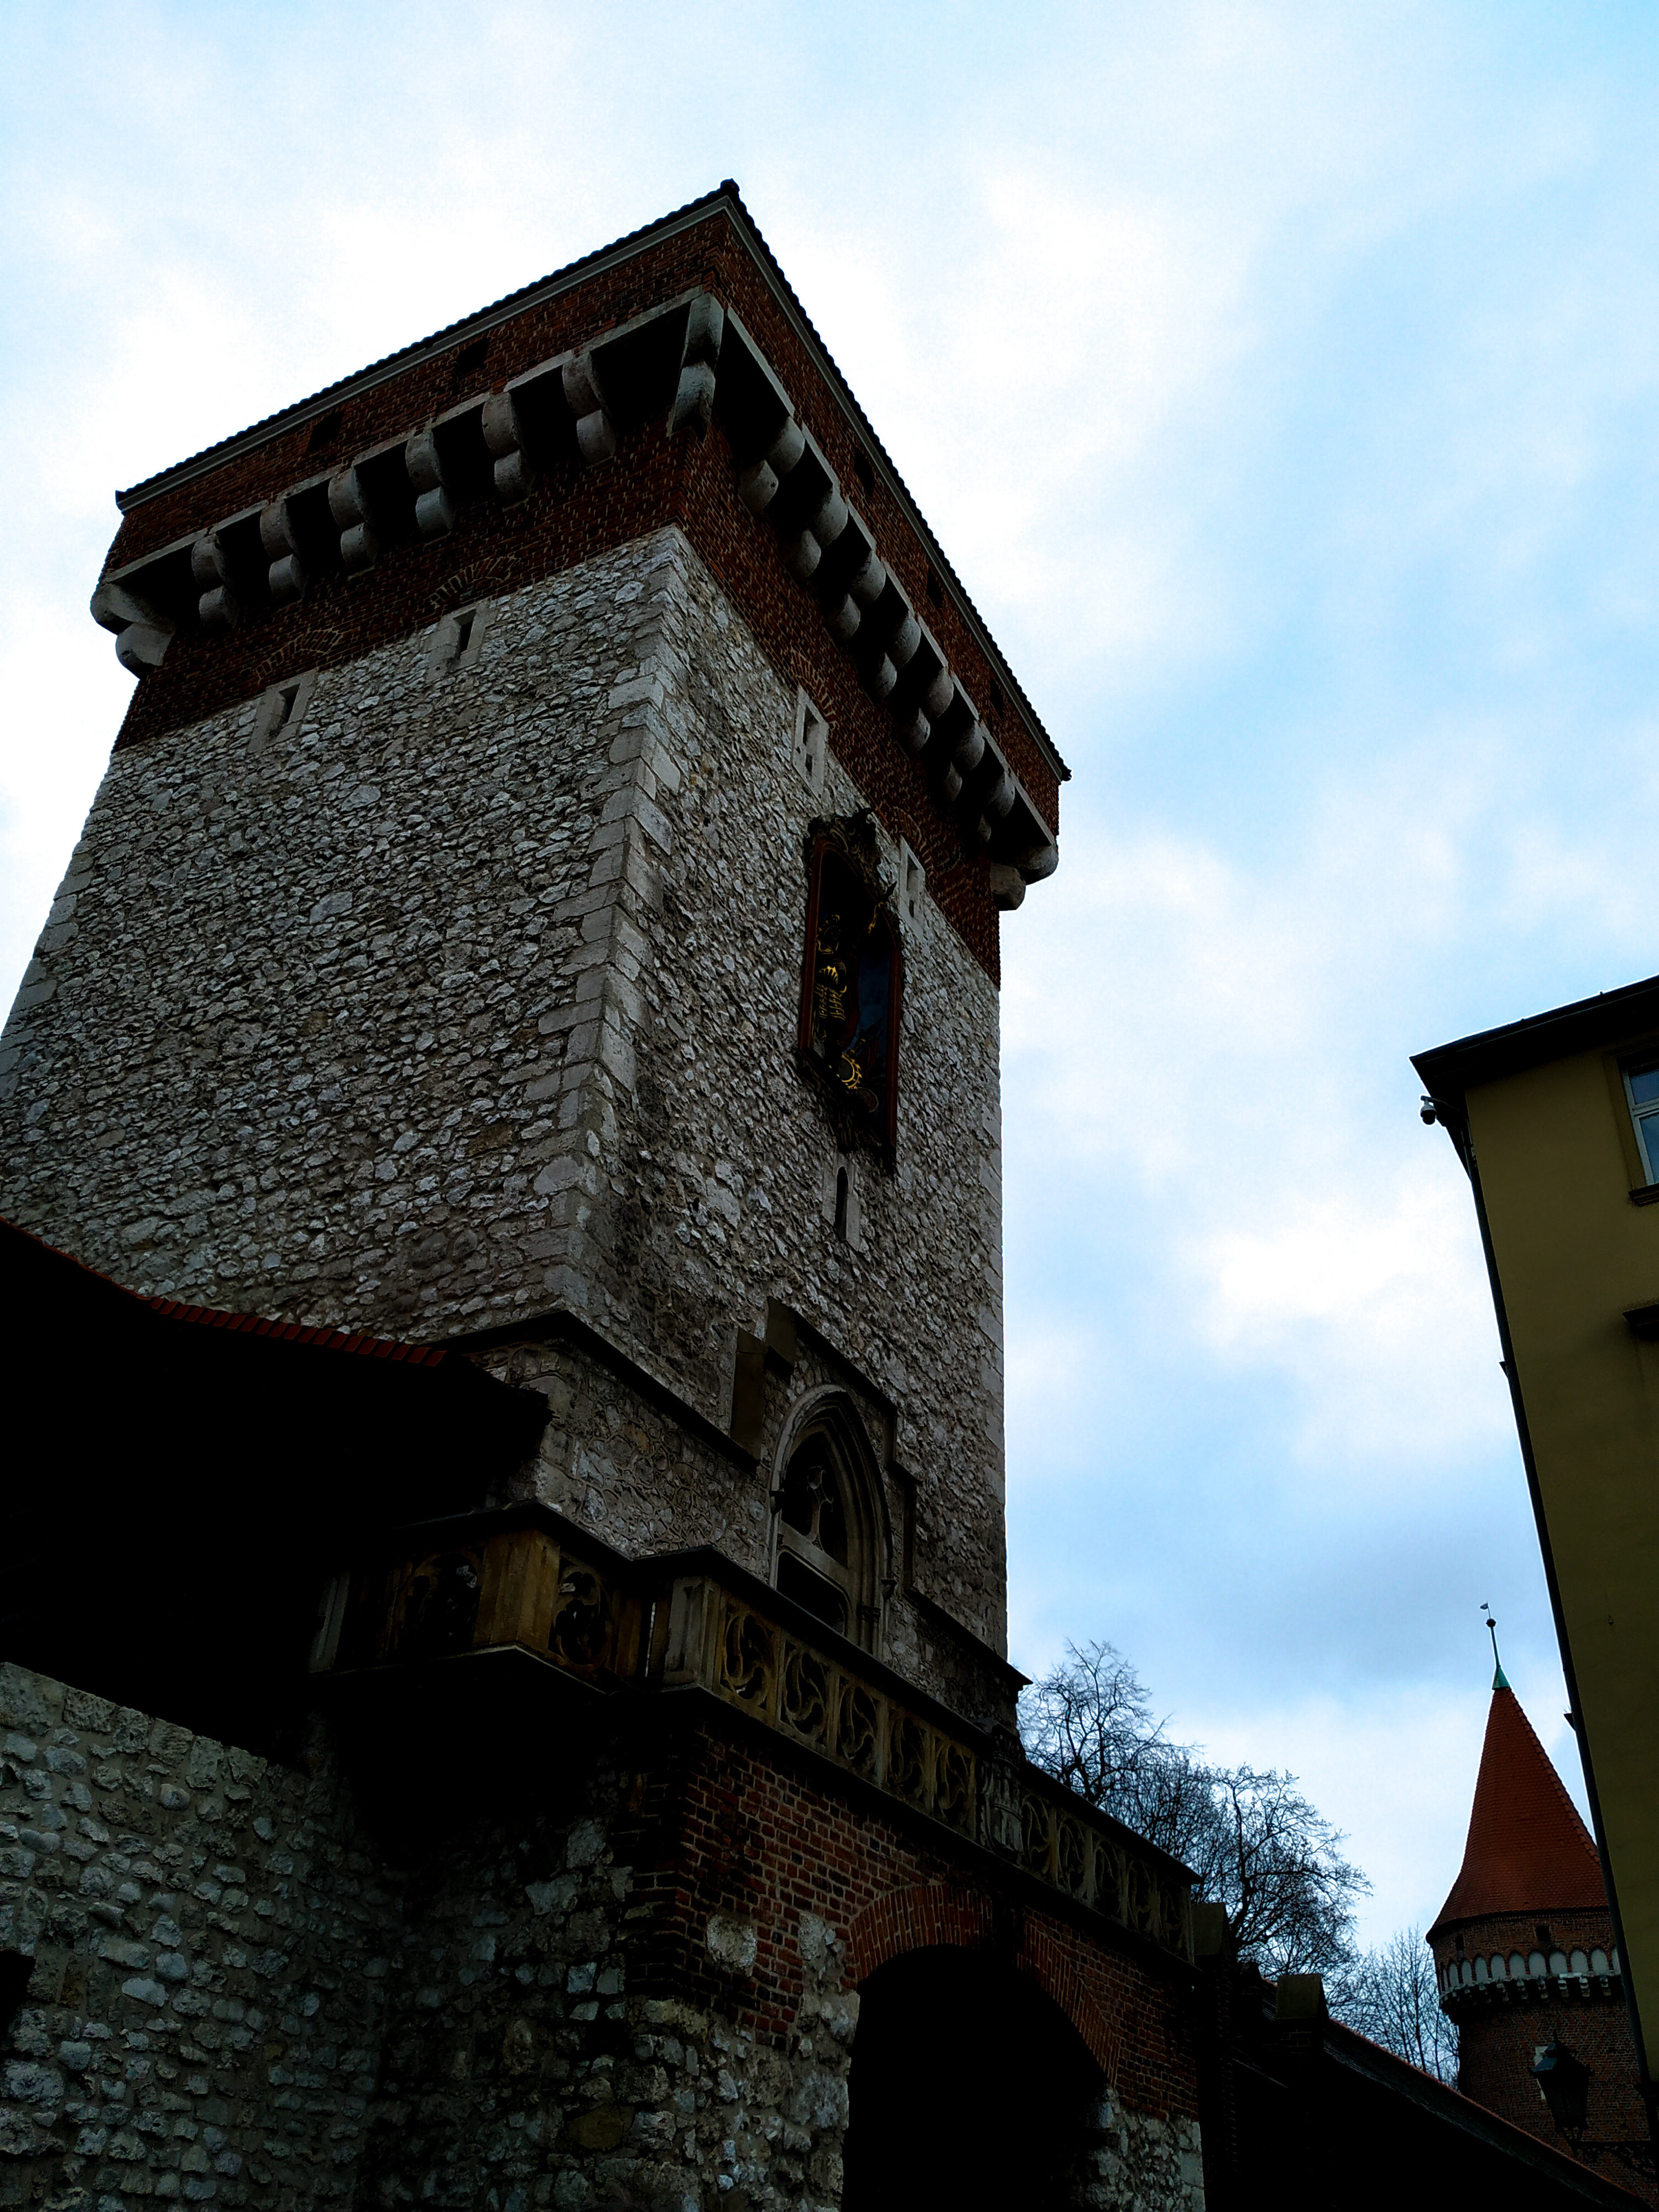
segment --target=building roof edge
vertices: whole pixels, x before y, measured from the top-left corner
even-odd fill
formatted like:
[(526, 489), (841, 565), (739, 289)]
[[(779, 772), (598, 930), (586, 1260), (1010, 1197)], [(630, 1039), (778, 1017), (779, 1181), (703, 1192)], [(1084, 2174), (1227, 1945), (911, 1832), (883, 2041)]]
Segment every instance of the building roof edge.
[(1413, 1054), (1411, 1061), (1431, 1098), (1451, 1100), (1481, 1085), (1601, 1045), (1613, 1045), (1650, 1030), (1659, 1033), (1659, 976), (1654, 976)]

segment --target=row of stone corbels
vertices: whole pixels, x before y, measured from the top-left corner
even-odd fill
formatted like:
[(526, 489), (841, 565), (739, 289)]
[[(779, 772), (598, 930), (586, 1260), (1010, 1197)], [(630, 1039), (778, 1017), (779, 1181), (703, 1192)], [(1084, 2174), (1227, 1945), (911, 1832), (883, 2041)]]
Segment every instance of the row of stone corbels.
[[(768, 380), (787, 412), (763, 452), (739, 467), (738, 495), (750, 514), (775, 520), (786, 565), (799, 582), (814, 589), (831, 635), (857, 655), (865, 687), (877, 702), (890, 704), (898, 740), (911, 757), (927, 760), (946, 805), (957, 808), (967, 793), (963, 826), (971, 842), (990, 848), (1020, 798), (1019, 785), (942, 648), (919, 619), (862, 518), (851, 508), (828, 460), (769, 370)], [(994, 869), (994, 889), (1005, 908), (1018, 905), (1027, 883), (1048, 877), (1058, 865), (1057, 846), (1044, 837)], [(791, 488), (805, 477), (805, 497), (790, 500)]]
[[(314, 563), (306, 550), (301, 503), (321, 494), (337, 539), (338, 565), (349, 574), (362, 574), (379, 561), (386, 532), (384, 494), (377, 497), (369, 478), (370, 465), (398, 447), (414, 498), (414, 520), (422, 538), (447, 534), (458, 519), (457, 498), (438, 434), (441, 425), (433, 425), (368, 453), (329, 475), (295, 485), (264, 506), (204, 530), (188, 549), (197, 619), (210, 633), (236, 629), (243, 614), (229, 540), (233, 532), (255, 518), (270, 603), (279, 607), (301, 599), (312, 579)], [(136, 676), (161, 663), (177, 627), (153, 600), (118, 580), (100, 585), (91, 606), (95, 620), (115, 631), (118, 659)], [(496, 487), (505, 503), (524, 497), (534, 484), (535, 469), (517, 404), (511, 391), (471, 400), (443, 418), (443, 425), (479, 413)], [(590, 465), (615, 453), (616, 432), (597, 392), (590, 361), (573, 355), (556, 367), (574, 410), (578, 451)]]
[(176, 616), (143, 586), (173, 556), (186, 551), (195, 619), (209, 632), (234, 629), (242, 617), (241, 590), (282, 607), (304, 595), (314, 560), (355, 575), (373, 568), (393, 529), (413, 526), (422, 538), (439, 538), (455, 527), (460, 500), (485, 456), (495, 494), (504, 506), (525, 498), (554, 447), (592, 468), (616, 453), (618, 410), (606, 390), (606, 365), (644, 345), (655, 392), (678, 368), (669, 415), (671, 434), (702, 435), (713, 418), (729, 324), (744, 361), (748, 397), (724, 415), (739, 457), (738, 494), (747, 510), (775, 525), (787, 568), (817, 599), (831, 634), (855, 659), (866, 690), (892, 712), (897, 741), (924, 766), (945, 804), (957, 812), (967, 844), (993, 852), (993, 890), (1005, 908), (1019, 904), (1026, 884), (1054, 872), (1059, 854), (939, 644), (925, 628), (775, 373), (746, 331), (712, 295), (701, 291), (664, 304), (578, 349), (538, 364), (496, 392), (475, 395), (417, 428), (217, 525), (100, 586), (92, 602), (94, 618), (117, 632), (117, 657), (135, 675), (160, 664), (173, 633)]
[[(187, 548), (197, 620), (209, 632), (233, 630), (242, 617), (233, 542), (256, 518), (268, 597), (278, 607), (301, 599), (312, 576), (303, 510), (323, 496), (337, 543), (338, 566), (352, 575), (374, 566), (387, 533), (386, 493), (374, 482), (388, 458), (399, 453), (412, 495), (415, 527), (424, 539), (447, 534), (459, 518), (453, 459), (446, 449), (458, 428), (477, 416), (497, 495), (505, 505), (517, 502), (532, 489), (538, 472), (532, 409), (556, 388), (582, 466), (594, 466), (615, 455), (618, 434), (594, 352), (684, 308), (686, 322), (672, 413), (672, 428), (702, 433), (711, 417), (724, 312), (711, 295), (702, 294), (653, 310), (587, 348), (566, 352), (526, 372), (497, 392), (473, 396), (412, 434), (374, 447), (329, 475), (304, 480), (257, 509), (247, 510), (201, 532)], [(91, 604), (94, 619), (116, 633), (118, 659), (136, 676), (161, 663), (177, 623), (142, 587), (143, 579), (123, 576), (101, 584)]]
[[(414, 520), (420, 537), (428, 539), (449, 533), (459, 518), (457, 490), (441, 435), (442, 429), (477, 415), (491, 460), (494, 487), (505, 505), (523, 498), (532, 489), (537, 473), (518, 396), (520, 388), (556, 374), (574, 422), (576, 448), (585, 466), (611, 458), (617, 448), (617, 433), (605, 403), (590, 353), (571, 353), (539, 367), (502, 392), (473, 398), (400, 441), (404, 471), (414, 495)], [(347, 574), (359, 574), (375, 565), (382, 549), (386, 526), (367, 471), (372, 453), (335, 472), (327, 480), (327, 509), (339, 533), (339, 562)], [(279, 606), (301, 598), (309, 580), (295, 510), (302, 486), (269, 503), (259, 514), (260, 538), (269, 561), (267, 584), (272, 601)], [(198, 611), (204, 628), (229, 627), (236, 618), (223, 587), (229, 579), (216, 567), (217, 532), (208, 532), (198, 543), (192, 567), (204, 586), (217, 581), (221, 589), (205, 588)]]

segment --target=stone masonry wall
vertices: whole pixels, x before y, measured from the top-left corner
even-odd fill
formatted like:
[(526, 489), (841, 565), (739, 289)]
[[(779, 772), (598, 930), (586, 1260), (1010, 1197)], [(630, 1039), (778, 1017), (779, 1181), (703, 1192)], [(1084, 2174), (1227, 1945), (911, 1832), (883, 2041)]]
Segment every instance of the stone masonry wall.
[(153, 2198), (282, 2209), (344, 2202), (374, 2088), (399, 1911), (396, 1890), (363, 1844), (329, 1765), (294, 1773), (159, 1720), (6, 1665), (0, 1676), (0, 1948), (33, 1956), (33, 1980), (4, 2051), (0, 2108), (0, 2205), (47, 2205), (111, 2212)]
[[(30, 1951), (35, 1974), (1, 2061), (0, 2204), (118, 2212), (155, 2198), (278, 2208), (428, 2204), (510, 2212), (834, 2212), (861, 1978), (904, 1942), (1009, 1943), (1108, 2051), (1108, 2083), (1076, 2176), (1076, 2203), (1200, 2212), (1192, 2063), (1178, 1996), (1154, 1973), (1042, 1913), (1001, 1917), (950, 1855), (816, 1789), (767, 1756), (693, 1726), (607, 1741), (557, 1730), (561, 1755), (507, 1771), (469, 1769), (462, 1744), (446, 1745), (371, 1834), (319, 1734), (308, 1768), (294, 1773), (15, 1668), (1, 1671), (0, 1948)], [(375, 1833), (397, 1838), (398, 1866), (388, 1866)]]
[[(444, 624), (321, 676), (293, 726), (266, 731), (259, 700), (114, 757), (0, 1047), (0, 1210), (140, 1291), (428, 1340), (568, 1304), (723, 1425), (737, 1329), (757, 1328), (769, 1294), (799, 1308), (900, 1407), (896, 1451), (916, 1485), (915, 1570), (920, 1586), (996, 1649), (1005, 1634), (997, 1002), (988, 979), (929, 901), (908, 933), (897, 1173), (854, 1161), (860, 1241), (839, 1243), (823, 1200), (837, 1156), (820, 1109), (792, 1066), (805, 897), (799, 841), (813, 813), (851, 811), (860, 799), (834, 757), (816, 795), (792, 763), (796, 697), (673, 528), (489, 605), (473, 659), (444, 661)], [(744, 1500), (704, 1495), (670, 1534), (682, 1542), (746, 1513)]]
[[(843, 1364), (804, 1348), (787, 1372), (775, 1362), (766, 1376), (765, 1413), (759, 1459), (751, 1466), (684, 1423), (671, 1407), (595, 1360), (588, 1348), (532, 1336), (490, 1348), (486, 1364), (501, 1380), (544, 1395), (552, 1412), (536, 1462), (523, 1473), (520, 1494), (534, 1497), (589, 1528), (629, 1557), (706, 1542), (763, 1580), (772, 1578), (777, 1526), (776, 1505), (793, 1418), (803, 1402), (830, 1389), (851, 1402), (875, 1448), (885, 1528), (878, 1657), (961, 1714), (1014, 1725), (1018, 1675), (986, 1645), (923, 1602), (906, 1583), (907, 1526), (915, 1509), (912, 1486), (890, 1462), (895, 1426), (888, 1406), (871, 1396)], [(964, 1538), (959, 1527), (947, 1531), (944, 1551), (950, 1559)]]
[[(389, 1867), (365, 1832), (319, 1731), (312, 1772), (293, 1773), (160, 1721), (9, 1667), (0, 1672), (0, 1949), (25, 1949), (35, 1964), (25, 2003), (0, 2054), (0, 2204), (116, 2212), (152, 2200), (272, 2207), (274, 2212), (412, 2203), (524, 2212), (532, 2206), (699, 2212), (724, 2200), (715, 2176), (734, 2172), (733, 2127), (763, 2179), (755, 2203), (833, 2206), (855, 1998), (809, 1994), (800, 2004), (802, 2047), (779, 2051), (717, 2009), (630, 1991), (629, 1955), (654, 1913), (615, 1844), (635, 1832), (617, 1774), (604, 1764), (551, 1770), (537, 1802), (492, 1817), (487, 1786), (458, 1828), (435, 1778), (448, 1833), (406, 1822), (400, 1867)], [(831, 1931), (801, 1923), (811, 1991), (824, 1988)], [(726, 1938), (718, 1919), (700, 1931), (712, 1956)]]

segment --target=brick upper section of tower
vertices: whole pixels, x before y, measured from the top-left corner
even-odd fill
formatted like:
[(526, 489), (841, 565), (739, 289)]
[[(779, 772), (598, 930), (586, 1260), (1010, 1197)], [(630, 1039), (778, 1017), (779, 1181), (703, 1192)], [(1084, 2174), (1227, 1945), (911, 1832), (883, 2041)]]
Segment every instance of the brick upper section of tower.
[(139, 681), (117, 744), (130, 747), (222, 711), (303, 669), (336, 667), (418, 629), (460, 600), (511, 591), (671, 523), (682, 530), (776, 664), (805, 686), (830, 724), (831, 746), (894, 840), (904, 837), (922, 859), (938, 902), (994, 982), (998, 974), (996, 915), (1056, 865), (1059, 786), (1067, 772), (730, 183), (711, 196), (119, 495), (124, 518), (92, 609)]

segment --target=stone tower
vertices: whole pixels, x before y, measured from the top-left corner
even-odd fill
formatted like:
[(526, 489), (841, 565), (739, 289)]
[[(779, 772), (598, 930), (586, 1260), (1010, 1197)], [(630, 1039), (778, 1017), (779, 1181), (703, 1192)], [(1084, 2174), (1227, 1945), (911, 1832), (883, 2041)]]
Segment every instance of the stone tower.
[(170, 2195), (292, 2207), (416, 2202), (579, 2212), (995, 2203), (1195, 2204), (1201, 2185), (1187, 1870), (1021, 1762), (1006, 1650), (998, 931), (1056, 863), (1060, 758), (731, 185), (131, 489), (94, 607), (137, 689), (0, 1051), (0, 1239), (20, 1342), (112, 1449), (31, 1486), (30, 1588), (77, 1556), (92, 1619), (26, 1603), (1, 1668), (0, 1989), (27, 1984), (6, 2203)]
[[(131, 490), (94, 610), (138, 680), (127, 720), (4, 1038), (0, 1212), (145, 1294), (477, 1349), (556, 1408), (534, 1492), (630, 1551), (711, 1540), (757, 1573), (823, 1584), (773, 1499), (815, 1391), (836, 1396), (846, 1504), (829, 1605), (870, 1649), (1006, 1718), (998, 982), (999, 921), (1054, 863), (1060, 760), (787, 286), (729, 194), (440, 334)], [(877, 987), (892, 1034), (851, 1087), (840, 1033)], [(838, 991), (831, 921), (839, 919), (888, 963)]]
[(1614, 1935), (1594, 1843), (1499, 1667), (1497, 1671), (1462, 1869), (1427, 1937), (1433, 1951), (1443, 2008), (1459, 2030), (1459, 2086), (1464, 2094), (1547, 2142), (1559, 2137), (1531, 2069), (1546, 2046), (1561, 2045), (1592, 2069), (1586, 2137), (1603, 2146), (1627, 2145), (1634, 2159), (1614, 2166), (1615, 2177), (1654, 2196), (1645, 2127)]

